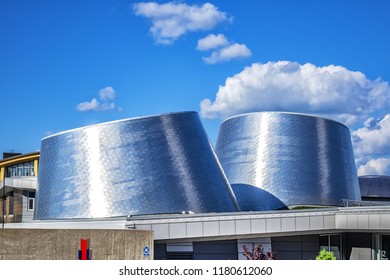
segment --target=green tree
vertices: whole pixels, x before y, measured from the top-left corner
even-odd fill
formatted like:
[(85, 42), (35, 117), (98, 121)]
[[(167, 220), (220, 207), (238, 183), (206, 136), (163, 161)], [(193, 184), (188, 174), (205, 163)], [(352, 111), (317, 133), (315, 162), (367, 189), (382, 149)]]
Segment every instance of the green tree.
[(316, 256), (316, 260), (336, 260), (336, 257), (335, 257), (333, 252), (330, 252), (324, 249), (322, 249), (321, 251), (320, 249), (319, 255)]

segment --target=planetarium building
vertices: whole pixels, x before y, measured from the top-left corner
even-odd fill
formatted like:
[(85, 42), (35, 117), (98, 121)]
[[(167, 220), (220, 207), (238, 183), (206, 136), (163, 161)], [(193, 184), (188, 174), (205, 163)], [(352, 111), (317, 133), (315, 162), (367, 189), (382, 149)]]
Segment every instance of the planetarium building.
[(165, 214), (187, 212), (203, 213), (239, 211), (236, 200), (196, 112), (183, 112), (128, 119), (88, 126), (56, 134), (43, 139), (41, 143), (40, 169), (34, 219), (39, 220), (70, 218), (89, 218), (110, 217), (143, 214)]
[[(52, 135), (42, 139), (40, 152), (14, 156), (0, 160), (0, 191), (2, 195), (3, 235), (0, 245), (0, 259), (171, 259), (222, 260), (246, 259), (245, 248), (253, 248), (260, 244), (265, 251), (276, 252), (279, 260), (314, 260), (321, 249), (332, 251), (337, 259), (385, 260), (390, 258), (390, 176), (357, 176), (349, 129), (344, 125), (332, 120), (295, 113), (269, 112), (250, 113), (229, 118), (222, 122), (214, 151), (196, 112), (179, 112), (145, 117), (132, 118), (82, 127)], [(28, 220), (34, 211), (34, 221)]]
[(216, 146), (216, 152), (236, 196), (241, 209), (246, 211), (282, 209), (287, 207), (292, 208), (298, 206), (343, 206), (343, 200), (361, 200), (359, 185), (354, 159), (349, 129), (340, 123), (332, 120), (299, 114), (275, 112), (261, 112), (235, 116), (224, 121), (220, 128)]

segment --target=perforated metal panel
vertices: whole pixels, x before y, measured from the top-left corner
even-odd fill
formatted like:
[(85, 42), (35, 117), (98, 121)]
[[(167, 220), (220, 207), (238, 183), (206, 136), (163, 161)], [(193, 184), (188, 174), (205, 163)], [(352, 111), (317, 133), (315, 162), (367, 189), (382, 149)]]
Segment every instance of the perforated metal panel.
[(329, 205), (342, 206), (342, 199), (361, 200), (359, 186), (349, 129), (336, 121), (299, 114), (275, 112), (262, 112), (236, 116), (226, 120), (221, 124), (216, 146), (216, 152), (235, 194), (240, 206), (241, 210), (272, 210), (294, 205)]
[(183, 112), (147, 117), (128, 119), (89, 126), (53, 135), (42, 140), (36, 203), (35, 219), (88, 218), (122, 216), (130, 214), (155, 214), (191, 211), (197, 213), (239, 211), (237, 203), (196, 112)]
[(369, 175), (365, 176), (361, 176), (358, 178), (362, 197), (373, 198), (377, 198), (378, 200), (386, 198), (389, 199), (390, 197), (390, 176), (376, 175)]

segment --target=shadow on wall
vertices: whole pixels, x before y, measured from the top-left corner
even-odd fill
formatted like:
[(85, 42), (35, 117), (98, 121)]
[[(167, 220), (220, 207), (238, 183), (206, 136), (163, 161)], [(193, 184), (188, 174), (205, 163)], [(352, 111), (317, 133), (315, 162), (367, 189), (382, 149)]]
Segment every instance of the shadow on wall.
[(236, 197), (239, 205), (242, 211), (257, 211), (272, 210), (287, 209), (287, 207), (282, 201), (272, 194), (267, 191), (255, 186), (247, 184), (230, 184)]

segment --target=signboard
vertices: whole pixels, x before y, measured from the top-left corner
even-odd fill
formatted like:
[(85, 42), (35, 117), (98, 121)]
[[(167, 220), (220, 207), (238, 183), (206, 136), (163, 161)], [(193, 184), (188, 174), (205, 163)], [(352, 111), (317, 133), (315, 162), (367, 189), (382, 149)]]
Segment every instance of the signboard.
[(78, 259), (81, 260), (90, 260), (92, 257), (92, 251), (90, 248), (90, 240), (88, 239), (81, 239), (80, 242), (80, 250), (78, 250)]
[(149, 257), (150, 255), (150, 248), (148, 246), (144, 246), (143, 251), (144, 258), (145, 257)]

